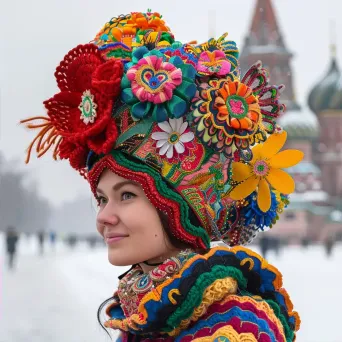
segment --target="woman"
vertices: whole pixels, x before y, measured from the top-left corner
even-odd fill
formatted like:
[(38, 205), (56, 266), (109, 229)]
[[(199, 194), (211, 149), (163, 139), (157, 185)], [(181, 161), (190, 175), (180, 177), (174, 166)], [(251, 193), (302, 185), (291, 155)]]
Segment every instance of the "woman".
[[(132, 265), (131, 269), (120, 277), (119, 287), (111, 299), (100, 307), (99, 314), (105, 309), (108, 317), (103, 326), (121, 331), (119, 341), (293, 341), (301, 321), (282, 285), (281, 273), (257, 254), (241, 246), (251, 241), (258, 232), (273, 225), (289, 202), (288, 195), (294, 191), (294, 181), (282, 168), (293, 166), (302, 159), (303, 153), (295, 150), (280, 151), (286, 141), (286, 134), (275, 122), (285, 107), (278, 100), (284, 86), (270, 86), (266, 71), (259, 62), (253, 65), (242, 78), (238, 69), (238, 51), (234, 42), (226, 40), (226, 35), (202, 44), (193, 43), (183, 44), (177, 41), (159, 14), (150, 12), (136, 13), (111, 19), (90, 44), (80, 45), (68, 53), (58, 67), (55, 74), (60, 92), (44, 102), (48, 116), (22, 120), (30, 128), (42, 129), (28, 149), (28, 161), (34, 144), (39, 157), (54, 146), (53, 158), (68, 159), (72, 167), (88, 180), (99, 206), (97, 229), (107, 243), (109, 262), (116, 266)], [(30, 123), (35, 120), (44, 120), (41, 124)], [(215, 248), (210, 242), (222, 242)]]

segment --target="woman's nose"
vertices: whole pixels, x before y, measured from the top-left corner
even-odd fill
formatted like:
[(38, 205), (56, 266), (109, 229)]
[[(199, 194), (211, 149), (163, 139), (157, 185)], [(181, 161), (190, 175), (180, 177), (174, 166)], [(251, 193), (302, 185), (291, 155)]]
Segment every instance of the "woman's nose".
[(105, 207), (100, 210), (97, 216), (97, 222), (102, 225), (116, 225), (119, 221), (118, 213), (116, 211), (114, 205), (109, 202), (108, 202)]

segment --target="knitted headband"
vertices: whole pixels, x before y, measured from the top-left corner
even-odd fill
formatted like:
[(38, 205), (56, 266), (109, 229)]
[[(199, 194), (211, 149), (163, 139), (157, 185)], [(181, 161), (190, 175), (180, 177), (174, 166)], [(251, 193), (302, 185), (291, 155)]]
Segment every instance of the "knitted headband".
[(169, 216), (171, 232), (179, 239), (195, 247), (207, 248), (212, 240), (222, 239), (231, 245), (248, 243), (258, 232), (274, 224), (289, 201), (288, 196), (294, 189), (294, 180), (283, 169), (297, 164), (303, 157), (302, 152), (295, 150), (280, 151), (286, 141), (286, 132), (276, 125), (276, 120), (286, 107), (278, 101), (284, 86), (270, 85), (267, 71), (259, 61), (240, 77), (236, 42), (226, 40), (227, 34), (199, 45), (195, 42), (184, 44), (176, 40), (160, 15), (150, 11), (146, 13), (135, 13), (111, 19), (89, 44), (79, 45), (67, 54), (56, 70), (55, 75), (60, 92), (44, 102), (47, 117), (36, 117), (21, 121), (30, 128), (41, 129), (29, 147), (27, 163), (34, 145), (39, 158), (53, 147), (53, 158), (68, 159), (72, 167), (88, 179), (94, 193), (102, 171), (107, 168), (122, 176), (139, 182), (152, 203)]

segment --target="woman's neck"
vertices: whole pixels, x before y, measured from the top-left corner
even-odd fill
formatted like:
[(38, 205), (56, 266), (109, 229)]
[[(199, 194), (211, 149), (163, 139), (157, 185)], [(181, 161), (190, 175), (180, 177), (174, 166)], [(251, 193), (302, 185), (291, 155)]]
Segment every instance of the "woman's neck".
[(176, 250), (170, 251), (169, 253), (158, 257), (147, 260), (144, 262), (139, 263), (139, 264), (141, 268), (144, 273), (147, 273), (155, 268), (159, 265), (163, 263), (163, 262), (171, 257), (176, 256), (182, 251), (178, 249)]

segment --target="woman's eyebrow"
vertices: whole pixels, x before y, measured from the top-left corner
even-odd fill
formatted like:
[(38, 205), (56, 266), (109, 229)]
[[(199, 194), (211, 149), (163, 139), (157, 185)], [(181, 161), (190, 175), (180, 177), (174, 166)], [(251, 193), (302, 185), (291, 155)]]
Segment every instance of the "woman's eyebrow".
[(134, 182), (127, 180), (125, 181), (119, 182), (115, 184), (112, 188), (114, 191), (118, 191), (121, 188), (126, 185), (131, 185), (138, 186), (138, 184)]
[[(125, 181), (119, 182), (115, 184), (112, 188), (114, 191), (117, 191), (121, 188), (126, 185), (130, 185), (137, 186), (139, 185), (137, 183), (132, 181), (127, 180)], [(96, 190), (97, 194), (98, 193), (104, 194), (104, 191), (99, 188), (99, 186)]]
[(104, 194), (104, 193), (100, 188), (96, 188), (96, 193), (99, 193)]

